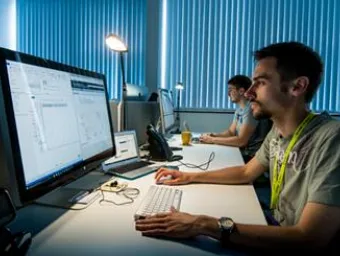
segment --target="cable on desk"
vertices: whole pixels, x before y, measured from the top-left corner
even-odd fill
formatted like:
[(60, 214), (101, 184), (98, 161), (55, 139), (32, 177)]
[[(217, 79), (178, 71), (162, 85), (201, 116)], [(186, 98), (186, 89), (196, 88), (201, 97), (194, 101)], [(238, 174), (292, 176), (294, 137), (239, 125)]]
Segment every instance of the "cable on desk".
[[(140, 190), (137, 188), (130, 188), (127, 183), (120, 183), (119, 185), (118, 181), (114, 180), (111, 179), (100, 187), (99, 189), (101, 193), (102, 197), (99, 202), (100, 205), (103, 202), (111, 203), (118, 206), (123, 205), (129, 204), (133, 203), (135, 198), (140, 194)], [(120, 203), (114, 202), (116, 201), (110, 200), (105, 198), (105, 192), (115, 193), (117, 195), (125, 197), (128, 201)]]
[(205, 170), (204, 171), (208, 169), (210, 164), (213, 160), (215, 157), (215, 153), (213, 152), (211, 152), (209, 157), (208, 161), (202, 164), (198, 165), (193, 164), (189, 163), (185, 163), (181, 161), (178, 161), (182, 164), (178, 166), (184, 165), (185, 167), (192, 168), (197, 168), (201, 170)]

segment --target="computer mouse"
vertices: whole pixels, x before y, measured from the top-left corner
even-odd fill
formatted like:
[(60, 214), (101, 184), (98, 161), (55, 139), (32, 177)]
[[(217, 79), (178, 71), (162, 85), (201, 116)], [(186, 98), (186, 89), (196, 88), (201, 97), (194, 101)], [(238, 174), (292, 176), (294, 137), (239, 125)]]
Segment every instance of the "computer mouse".
[(157, 182), (157, 184), (162, 184), (165, 182), (163, 181), (170, 180), (172, 179), (172, 176), (170, 175), (165, 175), (167, 176), (162, 176)]
[(173, 162), (174, 161), (178, 161), (183, 159), (183, 156), (179, 155), (172, 155), (170, 159), (168, 159), (168, 161)]
[(198, 137), (196, 138), (197, 137), (193, 138), (191, 139), (193, 140), (191, 140), (193, 144), (199, 143), (200, 141)]
[(165, 168), (175, 170), (179, 170), (179, 167), (178, 166), (170, 165), (166, 165), (162, 167)]

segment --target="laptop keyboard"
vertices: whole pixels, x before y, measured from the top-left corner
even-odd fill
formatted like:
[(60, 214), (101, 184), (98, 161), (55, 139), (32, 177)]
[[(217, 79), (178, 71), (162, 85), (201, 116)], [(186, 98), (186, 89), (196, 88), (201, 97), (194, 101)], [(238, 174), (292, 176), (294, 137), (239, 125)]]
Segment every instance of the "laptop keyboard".
[(109, 171), (113, 171), (117, 173), (123, 173), (137, 169), (153, 164), (152, 162), (142, 161), (138, 161), (140, 162), (135, 162), (123, 165), (123, 166), (116, 167), (109, 170)]

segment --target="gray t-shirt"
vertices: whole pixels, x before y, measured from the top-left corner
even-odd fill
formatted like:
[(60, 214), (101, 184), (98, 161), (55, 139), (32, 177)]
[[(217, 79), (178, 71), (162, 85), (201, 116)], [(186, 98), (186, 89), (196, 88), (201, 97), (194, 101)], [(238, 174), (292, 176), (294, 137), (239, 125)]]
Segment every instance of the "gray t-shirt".
[(236, 135), (239, 135), (241, 127), (243, 124), (247, 124), (252, 126), (254, 127), (257, 125), (258, 121), (253, 117), (251, 108), (250, 107), (250, 102), (247, 102), (247, 103), (244, 108), (238, 107), (237, 108), (235, 111), (234, 115), (233, 122), (236, 122)]
[(240, 148), (243, 155), (254, 156), (257, 151), (260, 147), (269, 131), (271, 128), (271, 120), (267, 119), (258, 121), (254, 117), (250, 105), (249, 101), (243, 109), (239, 107), (235, 110), (233, 122), (236, 122), (236, 135), (239, 135), (242, 124), (247, 124), (251, 126), (256, 127), (247, 144), (244, 148)]
[[(312, 202), (340, 207), (340, 152), (339, 148), (340, 136), (340, 122), (332, 118), (327, 114), (322, 114), (317, 116), (307, 125), (291, 152), (289, 156), (284, 178), (276, 209), (274, 209), (274, 216), (279, 223), (284, 226), (294, 225), (298, 223), (304, 207), (308, 202)], [(256, 153), (256, 157), (261, 164), (270, 169), (270, 180), (273, 181), (273, 169), (275, 156), (278, 155), (278, 173), (282, 162), (284, 153), (288, 145), (291, 138), (281, 138), (274, 126), (273, 126), (258, 152)]]

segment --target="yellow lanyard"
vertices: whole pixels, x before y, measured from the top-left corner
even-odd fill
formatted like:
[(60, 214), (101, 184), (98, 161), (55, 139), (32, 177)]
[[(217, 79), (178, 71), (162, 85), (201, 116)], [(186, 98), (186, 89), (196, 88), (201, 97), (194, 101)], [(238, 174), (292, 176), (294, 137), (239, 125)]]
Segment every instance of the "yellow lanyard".
[(271, 195), (271, 203), (270, 208), (273, 209), (276, 207), (278, 200), (282, 183), (286, 167), (288, 160), (289, 155), (292, 149), (298, 140), (304, 128), (305, 128), (315, 115), (316, 114), (310, 113), (308, 115), (298, 127), (294, 133), (294, 134), (286, 150), (285, 151), (283, 161), (281, 165), (279, 174), (277, 174), (277, 168), (278, 156), (279, 152), (276, 154), (274, 163), (273, 176), (272, 188)]

